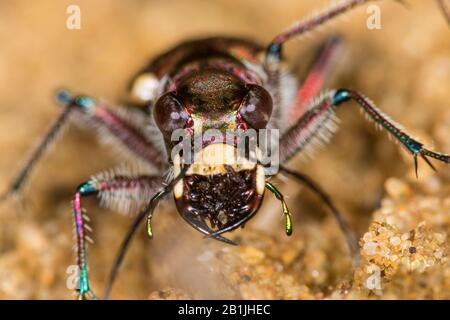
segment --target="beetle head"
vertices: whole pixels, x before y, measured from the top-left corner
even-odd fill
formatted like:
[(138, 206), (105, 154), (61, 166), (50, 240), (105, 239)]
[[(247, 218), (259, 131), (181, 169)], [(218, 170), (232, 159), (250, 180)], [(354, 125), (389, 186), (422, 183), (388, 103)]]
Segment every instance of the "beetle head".
[[(246, 84), (232, 74), (216, 69), (207, 69), (196, 73), (182, 81), (176, 91), (167, 93), (160, 97), (155, 105), (154, 118), (166, 141), (166, 145), (173, 148), (179, 141), (170, 141), (173, 130), (183, 129), (190, 134), (192, 141), (210, 128), (222, 134), (221, 139), (216, 136), (212, 139), (201, 136), (201, 146), (199, 151), (195, 153), (191, 165), (182, 181), (178, 182), (174, 189), (174, 194), (178, 210), (182, 216), (194, 226), (209, 231), (229, 231), (241, 225), (255, 214), (261, 203), (264, 194), (265, 180), (264, 171), (254, 154), (250, 157), (238, 152), (236, 142), (229, 143), (225, 138), (227, 131), (239, 129), (245, 131), (249, 128), (260, 129), (265, 128), (272, 110), (272, 101), (268, 92), (257, 84)], [(184, 160), (178, 154), (173, 161), (175, 177), (180, 171)]]

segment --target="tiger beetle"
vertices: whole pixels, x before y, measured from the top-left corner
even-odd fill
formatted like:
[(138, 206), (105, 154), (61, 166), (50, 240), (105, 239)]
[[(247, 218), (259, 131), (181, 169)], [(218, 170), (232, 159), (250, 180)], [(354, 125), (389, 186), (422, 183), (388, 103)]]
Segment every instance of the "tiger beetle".
[[(137, 174), (123, 169), (96, 175), (77, 187), (72, 203), (72, 208), (75, 225), (77, 262), (80, 272), (78, 295), (80, 299), (95, 298), (89, 284), (86, 246), (88, 226), (88, 218), (81, 204), (83, 197), (97, 195), (101, 205), (121, 211), (138, 213), (123, 242), (110, 274), (104, 298), (109, 297), (113, 284), (128, 247), (139, 226), (146, 220), (148, 236), (153, 236), (151, 219), (158, 202), (173, 191), (177, 211), (185, 221), (205, 236), (231, 244), (236, 244), (222, 235), (241, 226), (257, 213), (267, 188), (281, 202), (285, 220), (285, 233), (292, 234), (292, 218), (282, 195), (273, 184), (266, 179), (262, 164), (256, 161), (240, 165), (234, 162), (232, 157), (224, 157), (221, 163), (212, 165), (208, 155), (215, 152), (235, 153), (236, 145), (217, 140), (202, 144), (200, 152), (205, 156), (200, 162), (184, 163), (179, 155), (172, 159), (169, 152), (178, 144), (171, 139), (172, 132), (180, 129), (193, 139), (197, 131), (213, 128), (223, 132), (228, 129), (279, 129), (281, 134), (278, 142), (279, 172), (306, 186), (319, 196), (335, 217), (343, 233), (352, 256), (357, 260), (358, 252), (357, 243), (343, 216), (323, 190), (310, 177), (286, 167), (287, 161), (322, 140), (327, 140), (335, 129), (335, 113), (337, 108), (352, 100), (375, 123), (406, 148), (413, 158), (417, 176), (418, 156), (432, 167), (429, 157), (449, 165), (450, 156), (430, 150), (409, 135), (362, 94), (350, 89), (329, 90), (321, 94), (325, 80), (336, 62), (336, 56), (342, 44), (341, 37), (332, 37), (324, 43), (302, 86), (297, 86), (294, 77), (282, 69), (282, 47), (288, 40), (300, 37), (321, 25), (370, 0), (346, 0), (307, 20), (300, 22), (274, 38), (267, 47), (252, 41), (228, 37), (217, 37), (184, 42), (155, 58), (132, 79), (129, 86), (130, 106), (126, 112), (110, 107), (104, 102), (85, 95), (73, 96), (66, 91), (59, 92), (57, 98), (62, 107), (61, 113), (4, 195), (20, 192), (33, 168), (57, 135), (68, 123), (71, 118), (99, 131), (99, 137), (114, 141), (114, 146), (160, 173), (151, 175), (149, 170)], [(438, 2), (448, 18), (448, 9), (442, 0)]]

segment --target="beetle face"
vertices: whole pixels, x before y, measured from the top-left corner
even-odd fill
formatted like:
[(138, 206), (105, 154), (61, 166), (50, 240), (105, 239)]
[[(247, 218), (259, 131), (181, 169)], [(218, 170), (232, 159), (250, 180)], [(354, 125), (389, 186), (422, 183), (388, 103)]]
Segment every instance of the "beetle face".
[[(249, 157), (241, 156), (242, 152), (238, 152), (235, 141), (231, 144), (223, 139), (208, 139), (205, 134), (201, 139), (201, 150), (194, 154), (193, 162), (182, 180), (178, 182), (174, 189), (174, 194), (178, 211), (190, 224), (215, 231), (231, 230), (242, 224), (254, 215), (260, 206), (264, 194), (265, 180), (263, 167)], [(175, 92), (170, 92), (160, 97), (155, 106), (154, 115), (157, 124), (166, 139), (166, 145), (172, 147), (177, 143), (169, 140), (173, 131), (181, 128), (190, 133), (192, 140), (197, 137), (197, 132), (206, 133), (208, 129), (214, 129), (222, 134), (224, 138), (227, 130), (254, 128), (259, 129), (264, 128), (269, 120), (272, 108), (272, 101), (268, 91), (257, 85), (244, 83), (232, 74), (219, 70), (207, 69), (183, 80)], [(183, 163), (178, 154), (173, 161), (175, 177), (179, 174)], [(252, 159), (257, 159), (253, 153)]]

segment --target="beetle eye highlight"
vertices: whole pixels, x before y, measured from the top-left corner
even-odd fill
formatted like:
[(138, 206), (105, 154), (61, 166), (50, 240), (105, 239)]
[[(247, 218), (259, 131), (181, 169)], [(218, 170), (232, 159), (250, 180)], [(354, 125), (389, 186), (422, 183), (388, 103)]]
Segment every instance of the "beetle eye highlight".
[(185, 128), (188, 121), (190, 117), (186, 110), (173, 93), (170, 92), (160, 97), (155, 105), (154, 112), (154, 117), (156, 124), (164, 136), (166, 138), (170, 139), (172, 134), (174, 130), (179, 129)]
[(269, 93), (263, 87), (256, 85), (251, 85), (250, 90), (244, 98), (241, 104), (239, 111), (240, 114), (246, 123), (255, 129), (261, 129), (265, 128), (270, 118), (272, 111), (272, 99)]

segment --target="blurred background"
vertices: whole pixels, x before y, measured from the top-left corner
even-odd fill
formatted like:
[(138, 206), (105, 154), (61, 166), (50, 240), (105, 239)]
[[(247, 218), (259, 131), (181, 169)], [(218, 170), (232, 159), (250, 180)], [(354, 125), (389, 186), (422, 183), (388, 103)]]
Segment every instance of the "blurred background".
[[(285, 0), (217, 0), (213, 1), (191, 0), (176, 1), (148, 0), (113, 1), (49, 0), (33, 1), (0, 1), (0, 151), (0, 191), (5, 190), (29, 151), (60, 111), (53, 98), (56, 89), (62, 88), (103, 98), (114, 104), (124, 100), (128, 80), (152, 57), (184, 40), (213, 35), (242, 36), (266, 43), (291, 24), (327, 7), (331, 1)], [(349, 269), (348, 252), (337, 227), (322, 204), (305, 189), (279, 179), (276, 184), (285, 192), (294, 215), (295, 231), (291, 238), (284, 237), (280, 205), (269, 194), (261, 211), (243, 230), (235, 232), (231, 237), (242, 240), (242, 248), (230, 248), (205, 240), (178, 217), (171, 200), (157, 211), (154, 221), (155, 238), (150, 242), (141, 230), (128, 255), (113, 294), (113, 298), (165, 298), (170, 297), (215, 298), (318, 298), (326, 296), (336, 288)], [(434, 1), (409, 0), (407, 7), (393, 1), (377, 1), (381, 9), (381, 30), (368, 30), (366, 5), (301, 40), (290, 42), (285, 48), (286, 61), (294, 73), (302, 80), (320, 44), (330, 35), (339, 34), (345, 37), (345, 50), (327, 84), (331, 88), (346, 87), (359, 90), (376, 102), (379, 107), (436, 150), (450, 153), (450, 29)], [(71, 125), (32, 174), (21, 203), (10, 199), (0, 204), (0, 299), (72, 299), (74, 294), (66, 286), (67, 268), (74, 263), (70, 201), (75, 187), (95, 173), (117, 165), (120, 161), (107, 146), (99, 144), (92, 133)], [(362, 117), (355, 106), (349, 105), (339, 111), (340, 129), (330, 144), (310, 161), (293, 160), (289, 167), (300, 169), (318, 181), (345, 213), (359, 237), (367, 230), (373, 211), (379, 207), (385, 192), (383, 186), (388, 178), (396, 177), (414, 185), (413, 159)], [(85, 203), (93, 223), (95, 244), (89, 247), (92, 288), (101, 297), (107, 274), (115, 254), (131, 220), (97, 206), (92, 199)], [(420, 173), (421, 192), (441, 194), (442, 199), (450, 197), (448, 167), (437, 164), (437, 175), (421, 162)], [(81, 30), (66, 29), (68, 5), (78, 5), (81, 10)], [(279, 289), (273, 289), (267, 280), (277, 276)], [(245, 277), (247, 268), (253, 277)], [(295, 295), (288, 290), (296, 287)], [(265, 290), (270, 293), (259, 296)]]

